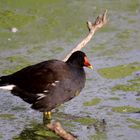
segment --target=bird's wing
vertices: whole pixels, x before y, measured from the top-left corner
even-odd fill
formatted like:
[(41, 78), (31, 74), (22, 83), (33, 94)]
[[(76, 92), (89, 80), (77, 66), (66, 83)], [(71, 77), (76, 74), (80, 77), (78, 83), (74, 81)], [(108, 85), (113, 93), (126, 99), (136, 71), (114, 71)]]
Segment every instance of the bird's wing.
[(20, 88), (28, 92), (35, 93), (33, 94), (41, 93), (47, 90), (50, 86), (51, 83), (52, 85), (60, 79), (62, 78), (60, 76), (58, 80), (58, 78), (56, 69), (55, 64), (54, 62), (48, 63), (48, 61), (31, 66), (27, 67), (11, 75), (13, 84), (14, 84)]

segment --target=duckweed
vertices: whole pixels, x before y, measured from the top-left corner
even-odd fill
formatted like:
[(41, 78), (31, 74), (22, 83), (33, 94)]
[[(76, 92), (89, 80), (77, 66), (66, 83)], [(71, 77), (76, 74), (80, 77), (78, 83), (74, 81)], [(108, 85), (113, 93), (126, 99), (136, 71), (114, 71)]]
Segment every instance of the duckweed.
[(8, 69), (3, 70), (2, 73), (7, 75), (8, 74), (14, 73), (15, 72), (27, 66), (27, 64), (22, 64), (24, 65), (20, 65), (11, 67)]
[(3, 136), (0, 132), (0, 139), (4, 138), (3, 137)]
[(0, 119), (6, 119), (11, 120), (16, 119), (15, 115), (13, 114), (0, 114)]
[(52, 53), (56, 53), (56, 54), (61, 52), (64, 51), (64, 48), (60, 47), (56, 47), (58, 48), (53, 48), (50, 50)]
[(101, 101), (101, 99), (99, 98), (95, 98), (90, 101), (83, 103), (84, 106), (94, 106), (100, 103)]
[(101, 132), (97, 132), (97, 133), (91, 136), (89, 136), (89, 139), (92, 140), (107, 140), (107, 138), (106, 134)]
[(107, 27), (101, 28), (100, 32), (112, 32), (117, 31), (117, 29), (114, 25), (114, 27), (110, 25), (105, 26)]
[(74, 120), (74, 121), (79, 123), (83, 125), (91, 125), (95, 123), (96, 123), (97, 120), (96, 119), (87, 117), (88, 118), (78, 118)]
[(0, 12), (0, 20), (1, 18), (0, 23), (0, 27), (7, 28), (12, 28), (13, 26), (18, 28), (26, 24), (35, 19), (35, 17), (31, 16), (24, 15), (8, 10), (3, 11), (5, 10), (1, 11)]
[(25, 58), (21, 56), (17, 55), (15, 56), (10, 56), (5, 59), (9, 62), (11, 62), (10, 68), (7, 68), (2, 71), (3, 74), (10, 74), (19, 70), (31, 64), (32, 63)]
[(135, 77), (135, 78), (128, 81), (128, 82), (140, 84), (140, 76), (139, 76)]
[(139, 112), (140, 110), (140, 108), (138, 108), (130, 106), (120, 106), (118, 107), (113, 107), (112, 110), (113, 112), (122, 113), (132, 113)]
[(64, 126), (69, 127), (75, 127), (75, 124), (66, 122), (65, 121)]
[(13, 55), (15, 56), (11, 56), (4, 58), (8, 61), (13, 62), (25, 63), (27, 61), (24, 57), (17, 55)]
[(105, 78), (112, 79), (117, 79), (126, 77), (132, 74), (132, 73), (140, 70), (140, 66), (133, 63), (125, 65), (119, 65), (114, 67), (104, 68), (98, 70), (98, 73)]
[(140, 129), (140, 120), (137, 120), (129, 118), (126, 120), (131, 123), (134, 123), (134, 125), (129, 125), (130, 128), (136, 129)]
[(120, 98), (116, 97), (113, 97), (109, 98), (109, 100), (120, 100)]
[(137, 101), (140, 101), (140, 98), (136, 98)]
[(119, 90), (126, 91), (126, 92), (129, 91), (133, 91), (137, 92), (140, 91), (140, 76), (138, 77), (137, 77), (128, 81), (128, 84), (123, 84), (125, 85), (121, 84), (117, 85), (112, 88), (113, 91)]
[(31, 126), (30, 128), (26, 128), (21, 132), (19, 136), (14, 137), (14, 140), (26, 140), (24, 139), (31, 140), (33, 139), (38, 140), (44, 140), (48, 139), (52, 140), (50, 139), (57, 140), (62, 140), (61, 138), (51, 131), (50, 131), (44, 126), (40, 124), (36, 124), (35, 121)]
[(125, 31), (124, 31), (118, 34), (118, 38), (120, 39), (124, 39), (122, 40), (127, 39), (130, 37), (130, 33), (132, 33), (128, 30), (127, 30)]
[(40, 136), (46, 137), (50, 137), (59, 138), (56, 134), (51, 131), (43, 130), (39, 130), (35, 132), (34, 133)]
[(140, 84), (135, 85), (137, 84), (134, 84), (130, 85), (117, 85), (111, 89), (114, 91), (116, 90), (129, 91), (139, 91), (139, 88)]
[(13, 107), (12, 110), (21, 111), (26, 110), (26, 107), (22, 106), (15, 106), (17, 107)]

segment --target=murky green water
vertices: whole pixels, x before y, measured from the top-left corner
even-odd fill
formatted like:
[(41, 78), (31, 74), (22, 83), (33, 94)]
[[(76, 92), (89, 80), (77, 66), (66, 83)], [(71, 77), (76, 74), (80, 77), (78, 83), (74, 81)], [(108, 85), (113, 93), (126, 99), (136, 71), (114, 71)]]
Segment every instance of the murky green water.
[[(0, 75), (8, 74), (20, 69), (25, 66), (49, 59), (54, 58), (63, 59), (66, 54), (81, 40), (85, 37), (88, 32), (86, 25), (86, 20), (94, 20), (96, 16), (108, 8), (109, 22), (105, 27), (96, 33), (94, 38), (88, 45), (86, 49), (84, 49), (95, 69), (93, 71), (86, 69), (87, 76), (87, 80), (85, 88), (79, 96), (69, 102), (66, 103), (54, 111), (53, 119), (61, 121), (65, 129), (73, 133), (81, 140), (139, 140), (140, 134), (140, 30), (140, 1), (138, 0), (111, 1), (91, 0), (77, 0), (73, 1), (67, 0), (41, 0), (37, 1), (33, 0), (26, 0), (22, 1), (16, 0), (0, 0)], [(9, 93), (4, 91), (0, 91), (0, 139), (5, 140), (10, 140), (14, 139), (19, 140), (44, 140), (46, 139), (53, 140), (61, 139), (41, 125), (42, 121), (42, 114), (30, 109), (30, 106), (18, 98), (13, 96)], [(19, 30), (15, 33), (10, 31), (14, 26)]]

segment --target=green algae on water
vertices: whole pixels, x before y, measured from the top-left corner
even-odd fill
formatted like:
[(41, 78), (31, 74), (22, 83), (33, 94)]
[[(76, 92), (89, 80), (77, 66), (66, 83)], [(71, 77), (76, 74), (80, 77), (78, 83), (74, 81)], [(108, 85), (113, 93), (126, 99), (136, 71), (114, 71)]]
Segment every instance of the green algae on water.
[(140, 70), (140, 66), (133, 63), (125, 65), (120, 65), (112, 67), (104, 68), (98, 70), (98, 73), (105, 78), (112, 79), (117, 79), (126, 77), (131, 75), (132, 73)]
[(56, 47), (52, 47), (50, 51), (53, 53), (56, 53), (57, 54), (65, 50), (63, 49), (65, 48), (60, 47), (54, 48)]
[(140, 84), (131, 84), (133, 85), (127, 84), (129, 85), (117, 85), (111, 89), (114, 91), (118, 90), (127, 91), (125, 92), (130, 91), (139, 91), (140, 89)]
[(101, 99), (99, 98), (95, 98), (90, 101), (86, 102), (83, 103), (84, 106), (94, 106), (100, 103), (101, 101)]
[(56, 134), (51, 131), (43, 130), (39, 130), (35, 132), (34, 133), (40, 136), (46, 137), (50, 137), (59, 138)]
[(36, 124), (36, 122), (33, 122), (29, 128), (25, 128), (20, 134), (20, 135), (14, 137), (14, 140), (32, 140), (34, 138), (36, 140), (44, 140), (48, 139), (53, 140), (62, 140), (60, 137), (51, 131), (47, 130), (49, 129), (43, 125), (39, 124)]
[(140, 101), (140, 98), (136, 98), (137, 101)]
[(3, 137), (3, 136), (0, 132), (0, 139), (4, 138)]
[(122, 113), (132, 113), (139, 112), (140, 110), (140, 108), (138, 108), (130, 106), (119, 106), (117, 107), (113, 107), (112, 110), (113, 112)]
[(13, 114), (0, 114), (0, 119), (4, 119), (11, 120), (16, 119), (15, 115)]
[(17, 55), (15, 56), (10, 56), (4, 59), (7, 61), (11, 63), (10, 67), (3, 70), (2, 73), (5, 74), (10, 74), (19, 70), (31, 64), (32, 63), (25, 58), (21, 56)]
[(26, 64), (30, 64), (30, 63), (25, 57), (18, 55), (15, 55), (7, 57), (5, 59), (10, 62), (13, 63), (14, 62), (19, 63), (22, 64), (20, 63)]
[(74, 120), (74, 121), (79, 123), (83, 125), (91, 125), (95, 123), (96, 123), (97, 120), (93, 118), (85, 117), (87, 118), (78, 118)]
[(91, 81), (94, 79), (92, 78), (86, 78), (86, 80)]
[(140, 129), (140, 120), (136, 120), (131, 118), (128, 118), (127, 121), (131, 123), (134, 123), (134, 125), (129, 125), (130, 128), (136, 129)]
[(32, 16), (23, 15), (9, 10), (4, 10), (6, 11), (2, 10), (4, 11), (0, 11), (0, 20), (1, 18), (0, 23), (0, 27), (7, 28), (16, 27), (18, 28), (28, 23), (34, 19), (36, 18)]
[(135, 77), (135, 78), (128, 81), (129, 82), (136, 84), (134, 83), (139, 84), (140, 84), (140, 76), (139, 76)]
[(98, 120), (94, 125), (94, 127), (96, 131), (94, 135), (89, 136), (89, 139), (92, 140), (106, 140), (107, 138), (107, 136), (105, 132), (106, 132), (106, 122), (104, 119), (100, 121)]
[(107, 140), (107, 135), (105, 133), (101, 132), (98, 132), (93, 135), (89, 136), (89, 140)]
[(2, 73), (8, 75), (6, 74), (10, 74), (22, 69), (23, 68), (29, 65), (25, 64), (22, 64), (24, 65), (20, 65), (11, 67), (8, 69), (3, 70)]
[(125, 40), (123, 39), (129, 39), (130, 36), (132, 31), (128, 30), (124, 30), (126, 31), (122, 31), (122, 32), (118, 34), (118, 38), (121, 39)]
[(113, 27), (110, 23), (110, 25), (106, 25), (106, 27), (100, 28), (102, 29), (98, 32), (107, 32), (105, 33), (110, 32), (114, 32), (118, 30), (114, 25)]
[(75, 127), (75, 124), (67, 122), (66, 123), (65, 121), (64, 126), (69, 127)]
[(109, 100), (120, 100), (120, 98), (116, 97), (110, 97)]
[(10, 109), (17, 111), (21, 111), (26, 110), (26, 107), (22, 106), (17, 106)]
[(119, 90), (126, 91), (124, 92), (132, 91), (139, 92), (140, 90), (140, 76), (136, 77), (134, 79), (128, 80), (128, 84), (121, 84), (117, 85), (112, 88), (113, 91)]

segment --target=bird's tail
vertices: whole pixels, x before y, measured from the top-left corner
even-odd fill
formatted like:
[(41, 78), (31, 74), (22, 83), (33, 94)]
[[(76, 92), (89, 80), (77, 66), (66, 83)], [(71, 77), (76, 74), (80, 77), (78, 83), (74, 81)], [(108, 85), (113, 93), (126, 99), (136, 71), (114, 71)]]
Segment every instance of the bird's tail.
[(0, 86), (4, 86), (9, 85), (9, 76), (4, 76), (0, 77)]
[(12, 90), (14, 86), (11, 82), (11, 77), (9, 76), (3, 76), (1, 77), (0, 78), (0, 89), (8, 90)]

